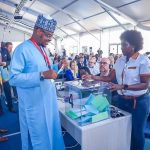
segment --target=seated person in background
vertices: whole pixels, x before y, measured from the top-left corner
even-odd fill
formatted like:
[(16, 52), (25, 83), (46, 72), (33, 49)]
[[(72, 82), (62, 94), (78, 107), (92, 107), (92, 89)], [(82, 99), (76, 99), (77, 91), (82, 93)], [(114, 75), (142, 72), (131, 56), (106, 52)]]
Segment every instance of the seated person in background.
[(82, 80), (82, 76), (84, 75), (88, 75), (89, 74), (90, 75), (91, 74), (89, 68), (87, 67), (81, 67), (79, 70), (79, 76)]
[(66, 70), (65, 75), (67, 81), (71, 81), (77, 78), (79, 78), (78, 68), (76, 62), (77, 61), (70, 61), (70, 68)]
[[(109, 75), (111, 71), (111, 60), (108, 58), (104, 57), (102, 58), (101, 58), (99, 67), (100, 71), (100, 73), (96, 76), (109, 76)], [(111, 92), (112, 93), (108, 96), (110, 97), (107, 97), (110, 103), (112, 104), (113, 103), (114, 105), (113, 98), (117, 93), (118, 92), (115, 91)], [(108, 89), (104, 89), (106, 90), (102, 92), (110, 93)]]
[(80, 56), (82, 57), (79, 57), (79, 61), (77, 65), (78, 65), (78, 69), (82, 68), (80, 67), (85, 67), (86, 66), (86, 62), (84, 60), (84, 56)]
[(100, 73), (99, 69), (99, 65), (97, 64), (95, 56), (93, 58), (92, 56), (89, 60), (88, 67), (92, 75), (96, 75)]
[[(100, 74), (96, 75), (99, 76), (109, 76), (111, 71), (112, 70), (110, 57), (108, 58), (101, 58), (100, 65)], [(117, 106), (118, 106), (118, 99), (116, 98), (118, 94), (117, 95), (117, 91), (112, 91), (111, 93), (111, 97), (108, 98), (111, 100), (109, 100), (112, 105)], [(116, 83), (117, 83), (116, 78), (111, 82)]]
[(58, 58), (54, 58), (53, 65), (52, 64), (52, 69), (57, 72), (58, 72), (59, 68), (58, 66), (60, 59)]
[(101, 58), (100, 65), (99, 64), (100, 74), (99, 72), (98, 76), (108, 76), (110, 72), (110, 59), (108, 58)]
[(58, 72), (61, 68), (61, 70), (58, 74), (57, 79), (62, 79), (66, 78), (65, 75), (65, 73), (68, 67), (68, 60), (65, 59), (67, 58), (63, 58), (59, 61), (58, 66)]

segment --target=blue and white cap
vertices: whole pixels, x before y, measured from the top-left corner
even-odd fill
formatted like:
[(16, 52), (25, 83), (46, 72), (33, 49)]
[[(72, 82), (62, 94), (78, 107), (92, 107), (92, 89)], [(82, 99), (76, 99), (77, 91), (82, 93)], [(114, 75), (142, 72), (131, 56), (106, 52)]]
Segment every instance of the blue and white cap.
[(54, 32), (57, 24), (56, 20), (52, 19), (49, 15), (39, 15), (37, 18), (35, 25), (35, 26), (43, 29), (49, 32)]

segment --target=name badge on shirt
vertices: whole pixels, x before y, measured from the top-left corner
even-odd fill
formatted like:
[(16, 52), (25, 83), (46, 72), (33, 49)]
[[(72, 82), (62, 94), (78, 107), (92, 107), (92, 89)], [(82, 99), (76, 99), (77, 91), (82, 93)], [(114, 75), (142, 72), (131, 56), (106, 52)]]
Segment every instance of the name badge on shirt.
[(131, 66), (133, 67), (128, 67), (128, 69), (136, 69), (138, 67), (135, 66)]

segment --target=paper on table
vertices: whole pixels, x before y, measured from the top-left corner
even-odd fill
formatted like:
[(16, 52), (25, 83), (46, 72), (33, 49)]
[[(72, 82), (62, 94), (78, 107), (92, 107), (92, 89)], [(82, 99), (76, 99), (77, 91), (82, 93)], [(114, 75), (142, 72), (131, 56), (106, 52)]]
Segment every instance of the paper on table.
[(83, 111), (77, 112), (76, 114), (78, 117), (81, 116), (85, 115), (89, 113), (89, 112), (85, 110)]
[(66, 113), (69, 117), (73, 119), (77, 119), (77, 118), (82, 116), (88, 114), (89, 112), (85, 110), (85, 108), (81, 109), (72, 109), (66, 112)]
[(85, 105), (86, 110), (91, 113), (96, 114), (100, 113), (99, 112), (96, 108), (91, 105)]
[(91, 103), (94, 107), (100, 111), (102, 111), (107, 107), (109, 106), (109, 103), (107, 99), (105, 99), (107, 98), (101, 95), (99, 95), (95, 97)]
[(68, 111), (67, 113), (66, 111), (66, 115), (73, 119), (76, 119), (80, 116), (77, 116), (75, 112), (71, 111)]
[(92, 94), (90, 94), (85, 104), (86, 105), (92, 104), (91, 103), (95, 96)]
[(77, 122), (81, 124), (87, 122), (91, 121), (91, 119), (92, 121), (91, 116), (83, 116), (83, 117), (77, 120)]
[(102, 112), (96, 115), (92, 116), (92, 123), (100, 121), (108, 118), (109, 116), (107, 111), (103, 112)]

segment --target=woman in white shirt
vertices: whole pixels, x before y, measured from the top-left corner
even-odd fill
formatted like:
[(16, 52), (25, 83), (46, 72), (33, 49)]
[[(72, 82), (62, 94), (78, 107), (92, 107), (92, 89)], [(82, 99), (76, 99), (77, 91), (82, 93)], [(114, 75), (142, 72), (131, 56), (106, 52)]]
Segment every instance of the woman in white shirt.
[(117, 90), (118, 93), (119, 107), (124, 110), (132, 114), (132, 125), (131, 146), (131, 150), (143, 150), (144, 148), (144, 126), (148, 116), (149, 110), (150, 100), (150, 96), (148, 90), (149, 83), (150, 79), (150, 60), (145, 56), (140, 54), (139, 52), (143, 47), (143, 39), (141, 33), (135, 30), (128, 30), (124, 32), (123, 32), (120, 37), (121, 41), (121, 45), (123, 56), (119, 58), (116, 62), (112, 71), (109, 76), (105, 77), (100, 77), (91, 75), (85, 76), (83, 77), (86, 79), (90, 79), (99, 80), (103, 81), (110, 82), (116, 77), (117, 81), (118, 84), (115, 84), (111, 83), (111, 89), (116, 90)]

